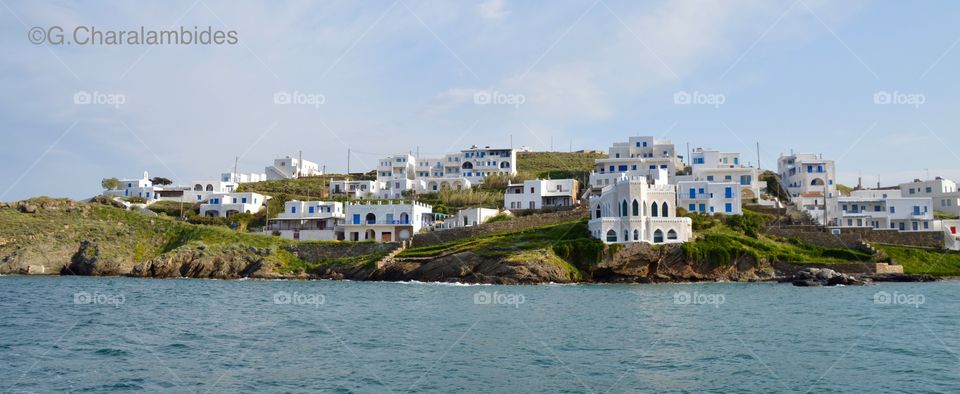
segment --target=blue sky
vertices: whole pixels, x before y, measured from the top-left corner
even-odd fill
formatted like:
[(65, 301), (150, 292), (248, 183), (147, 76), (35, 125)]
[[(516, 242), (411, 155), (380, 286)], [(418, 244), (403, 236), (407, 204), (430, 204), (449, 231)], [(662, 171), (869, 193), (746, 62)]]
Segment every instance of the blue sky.
[[(755, 161), (754, 143), (761, 144), (761, 165), (769, 169), (778, 155), (792, 150), (820, 153), (837, 160), (841, 183), (855, 184), (861, 173), (866, 184), (899, 182), (929, 175), (960, 178), (960, 142), (955, 113), (960, 97), (955, 69), (960, 69), (960, 3), (949, 1), (893, 2), (789, 0), (648, 1), (427, 1), (243, 2), (204, 0), (137, 2), (46, 2), (2, 0), (0, 10), (0, 127), (5, 137), (0, 149), (0, 201), (42, 195), (82, 198), (98, 194), (101, 177), (136, 177), (144, 170), (182, 183), (214, 177), (231, 168), (237, 155), (242, 172), (260, 171), (276, 157), (298, 152), (336, 172), (346, 170), (346, 147), (356, 151), (350, 169), (371, 169), (381, 155), (416, 150), (434, 155), (476, 145), (510, 145), (546, 149), (603, 149), (634, 134), (670, 138), (682, 150), (700, 146), (743, 152), (746, 160)], [(82, 25), (104, 30), (195, 26), (238, 31), (240, 44), (218, 46), (75, 46), (33, 45), (28, 38), (29, 28), (56, 26), (69, 30)], [(79, 91), (123, 95), (123, 105), (76, 105), (72, 97)], [(272, 97), (279, 91), (323, 96), (322, 105), (277, 105)], [(674, 98), (678, 92), (722, 97), (722, 105), (679, 105)], [(520, 105), (475, 103), (477, 91), (523, 98)], [(923, 104), (876, 104), (874, 96), (884, 92)]]

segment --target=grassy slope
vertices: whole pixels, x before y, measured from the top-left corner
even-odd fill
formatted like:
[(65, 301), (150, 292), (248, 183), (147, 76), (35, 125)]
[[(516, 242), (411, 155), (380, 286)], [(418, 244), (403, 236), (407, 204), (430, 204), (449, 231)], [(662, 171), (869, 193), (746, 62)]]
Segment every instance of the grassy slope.
[(873, 245), (877, 248), (882, 250), (895, 260), (896, 263), (904, 266), (904, 272), (908, 274), (928, 274), (936, 276), (956, 276), (960, 275), (960, 254), (954, 253), (945, 253), (916, 248), (894, 246), (878, 245)]
[(518, 172), (521, 177), (526, 179), (545, 178), (559, 179), (564, 178), (576, 178), (584, 185), (587, 181), (590, 173), (594, 168), (596, 159), (606, 157), (606, 155), (594, 153), (541, 152), (524, 152), (518, 153), (517, 166)]
[[(294, 271), (298, 268), (307, 264), (282, 248), (293, 242), (278, 237), (237, 231), (221, 226), (195, 225), (174, 220), (163, 216), (149, 217), (138, 213), (98, 204), (89, 204), (85, 213), (81, 211), (68, 212), (64, 209), (50, 210), (41, 210), (33, 214), (22, 213), (12, 208), (0, 209), (0, 237), (4, 242), (0, 244), (12, 246), (51, 245), (62, 245), (76, 249), (82, 240), (97, 241), (102, 258), (138, 263), (181, 248), (187, 249), (202, 247), (212, 253), (231, 247), (245, 247), (268, 248), (273, 251), (270, 258), (279, 263), (282, 272)], [(374, 256), (349, 256), (343, 262), (365, 263)], [(311, 243), (320, 244), (325, 242), (316, 241)]]

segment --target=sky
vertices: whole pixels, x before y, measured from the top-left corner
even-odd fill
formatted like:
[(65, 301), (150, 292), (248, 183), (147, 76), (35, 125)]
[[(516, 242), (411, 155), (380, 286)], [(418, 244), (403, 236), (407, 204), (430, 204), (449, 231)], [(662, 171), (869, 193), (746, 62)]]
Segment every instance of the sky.
[[(742, 152), (745, 160), (759, 166), (772, 169), (780, 153), (813, 152), (836, 161), (841, 184), (888, 185), (937, 175), (960, 180), (960, 134), (956, 120), (960, 83), (960, 1), (821, 1), (817, 0), (539, 1), (488, 0), (466, 1), (93, 1), (75, 2), (0, 0), (0, 202), (42, 195), (83, 199), (98, 194), (102, 177), (139, 178), (143, 171), (188, 185), (192, 180), (215, 179), (238, 163), (240, 172), (260, 172), (277, 157), (301, 155), (333, 172), (345, 172), (350, 148), (350, 171), (372, 170), (381, 157), (406, 151), (435, 156), (475, 146), (526, 146), (535, 150), (606, 149), (613, 143), (644, 134), (673, 140), (679, 152), (698, 147)], [(139, 30), (187, 29), (235, 31), (236, 43), (215, 45), (70, 45), (32, 40), (58, 26), (69, 36), (79, 27), (101, 31)]]

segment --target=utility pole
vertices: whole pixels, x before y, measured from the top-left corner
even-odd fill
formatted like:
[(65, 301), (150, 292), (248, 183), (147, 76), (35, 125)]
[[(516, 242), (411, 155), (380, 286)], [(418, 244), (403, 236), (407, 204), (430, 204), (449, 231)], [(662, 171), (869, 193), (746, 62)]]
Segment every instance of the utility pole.
[(239, 183), (239, 179), (238, 170), (238, 163), (239, 157), (237, 156), (235, 156), (235, 163), (234, 167), (233, 172), (234, 181), (238, 183)]
[(687, 154), (685, 158), (686, 163), (688, 166), (691, 162), (690, 161), (690, 149), (689, 142), (686, 143), (686, 148)]
[(349, 148), (348, 147), (347, 158), (347, 173), (348, 177), (350, 173), (350, 159), (351, 153)]
[(761, 168), (760, 151), (760, 146), (759, 141), (756, 142), (757, 152), (757, 156), (758, 160), (757, 162), (757, 166), (758, 172)]
[(554, 150), (553, 140), (553, 136), (551, 134), (550, 141), (550, 151), (553, 152)]
[(302, 171), (302, 150), (299, 151), (298, 159), (297, 174), (296, 178), (300, 178)]

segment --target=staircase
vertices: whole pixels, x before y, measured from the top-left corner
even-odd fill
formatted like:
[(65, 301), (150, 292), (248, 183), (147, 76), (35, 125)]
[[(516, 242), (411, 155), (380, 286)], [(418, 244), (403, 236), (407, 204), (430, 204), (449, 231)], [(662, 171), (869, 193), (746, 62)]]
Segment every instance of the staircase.
[(395, 256), (403, 251), (410, 246), (411, 241), (407, 240), (405, 241), (401, 241), (398, 247), (386, 255), (376, 262), (376, 268), (380, 269), (387, 265), (390, 262), (394, 260)]

